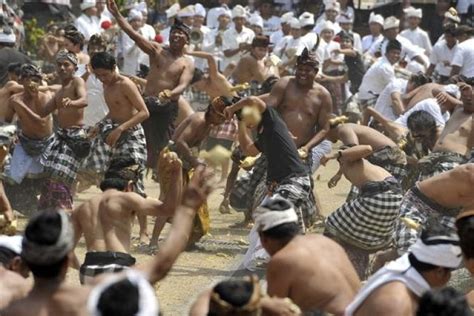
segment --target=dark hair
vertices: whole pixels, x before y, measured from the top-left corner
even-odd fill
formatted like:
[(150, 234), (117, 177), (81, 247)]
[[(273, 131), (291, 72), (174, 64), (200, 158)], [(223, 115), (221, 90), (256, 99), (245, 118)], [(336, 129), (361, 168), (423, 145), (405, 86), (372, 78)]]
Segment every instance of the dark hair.
[(201, 80), (203, 80), (202, 79), (204, 75), (203, 71), (196, 67), (195, 67), (192, 79), (190, 84), (192, 85), (193, 84)]
[(401, 52), (402, 47), (400, 42), (397, 40), (390, 40), (387, 45), (386, 48), (386, 53), (390, 52), (392, 50), (400, 50)]
[(114, 56), (107, 52), (100, 52), (95, 54), (94, 54), (91, 59), (91, 65), (93, 69), (102, 69), (109, 70), (113, 71), (117, 65)]
[(269, 37), (267, 36), (261, 35), (257, 35), (253, 40), (251, 45), (253, 48), (258, 47), (262, 47), (266, 48), (269, 46), (270, 42)]
[(425, 263), (420, 261), (411, 253), (409, 253), (408, 256), (409, 261), (411, 266), (416, 270), (421, 273), (422, 272), (430, 271), (438, 268), (439, 267), (428, 263)]
[(80, 49), (82, 50), (84, 46), (85, 40), (84, 35), (76, 29), (74, 31), (74, 29), (70, 27), (66, 30), (65, 28), (65, 31), (64, 38), (68, 39), (70, 41), (75, 45), (79, 45)]
[(132, 284), (127, 278), (118, 282), (112, 284), (103, 291), (98, 301), (97, 307), (103, 316), (132, 316), (137, 314), (139, 310), (139, 291), (136, 285)]
[(12, 63), (8, 64), (8, 71), (9, 73), (13, 73), (18, 76), (20, 76), (21, 63)]
[(456, 36), (456, 24), (452, 23), (446, 23), (443, 27), (443, 32), (444, 34), (448, 34), (454, 36)]
[(231, 305), (237, 307), (242, 307), (248, 303), (252, 295), (254, 290), (254, 286), (252, 282), (247, 280), (228, 280), (221, 282), (214, 287), (213, 292), (217, 293), (221, 299), (227, 302)]
[(433, 116), (426, 111), (420, 110), (419, 111), (415, 111), (410, 114), (407, 119), (407, 126), (410, 131), (416, 130), (417, 131), (424, 129), (422, 130), (434, 130), (436, 133), (436, 122)]
[(119, 178), (106, 178), (100, 182), (100, 188), (103, 192), (109, 189), (116, 189), (120, 191), (124, 191), (128, 185), (129, 181)]
[(440, 289), (435, 289), (425, 292), (420, 299), (418, 309), (416, 315), (419, 316), (467, 316), (472, 315), (471, 311), (464, 295), (451, 287), (448, 287)]
[(422, 72), (419, 72), (410, 76), (409, 81), (415, 84), (415, 87), (418, 87), (428, 83), (430, 83), (432, 82), (431, 78), (426, 75)]
[(345, 40), (350, 40), (352, 44), (353, 42), (354, 44), (354, 36), (351, 34), (343, 30), (342, 31), (338, 33), (339, 39), (340, 37), (341, 42)]
[(456, 222), (457, 231), (460, 239), (460, 246), (462, 250), (464, 256), (468, 259), (474, 258), (474, 216), (468, 216), (470, 217), (465, 217), (458, 220)]
[(300, 234), (301, 232), (300, 227), (297, 222), (294, 222), (290, 223), (285, 223), (277, 226), (265, 231), (263, 231), (260, 233), (266, 237), (273, 239), (285, 239), (292, 238)]
[(104, 176), (104, 180), (101, 182), (100, 187), (102, 191), (113, 188), (122, 191), (124, 191), (130, 181), (134, 182), (138, 181), (138, 176), (140, 172), (140, 167), (134, 168), (137, 165), (134, 159), (130, 158), (118, 158), (112, 160)]
[(312, 31), (314, 28), (314, 24), (309, 25), (303, 26), (302, 25), (302, 29), (306, 30), (307, 31)]
[[(56, 211), (42, 211), (41, 215), (38, 216), (29, 222), (25, 230), (25, 238), (30, 241), (40, 245), (54, 245), (59, 237), (62, 228), (61, 217)], [(67, 254), (65, 257), (54, 263), (46, 265), (40, 265), (31, 263), (26, 260), (24, 260), (34, 276), (42, 278), (54, 278), (58, 276), (64, 264), (67, 260)]]
[(144, 79), (148, 76), (150, 68), (147, 65), (143, 64), (140, 63), (139, 68), (139, 70), (137, 72), (137, 76)]
[(464, 35), (472, 36), (474, 33), (474, 29), (470, 27), (467, 25), (460, 25), (456, 28), (455, 32), (455, 36), (459, 36)]
[(0, 264), (4, 266), (5, 266), (11, 263), (11, 261), (16, 257), (20, 255), (14, 252), (10, 249), (2, 246), (0, 246)]

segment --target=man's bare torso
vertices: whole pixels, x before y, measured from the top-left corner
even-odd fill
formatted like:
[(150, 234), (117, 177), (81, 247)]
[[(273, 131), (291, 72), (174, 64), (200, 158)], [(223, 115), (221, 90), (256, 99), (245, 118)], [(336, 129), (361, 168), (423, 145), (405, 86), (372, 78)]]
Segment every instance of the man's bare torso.
[(107, 249), (105, 241), (104, 236), (102, 225), (99, 216), (99, 206), (102, 199), (102, 195), (92, 198), (79, 206), (73, 213), (73, 220), (78, 222), (82, 230), (86, 244), (87, 251), (106, 251)]
[(395, 147), (397, 146), (391, 139), (377, 131), (369, 127), (362, 125), (351, 123), (347, 123), (343, 125), (342, 124), (341, 128), (349, 128), (354, 131), (357, 136), (359, 142), (358, 145), (370, 145), (374, 150), (378, 150), (387, 146), (391, 147)]
[(278, 68), (275, 66), (267, 66), (265, 63), (265, 59), (258, 60), (250, 54), (245, 56), (240, 60), (231, 76), (233, 77), (234, 83), (239, 84), (247, 82), (256, 81), (260, 83), (264, 82), (269, 76), (274, 75), (279, 76)]
[(4, 87), (0, 89), (0, 122), (4, 122), (5, 120), (5, 116), (7, 112), (8, 102), (9, 99), (13, 94), (18, 93), (23, 91), (23, 87), (17, 83), (13, 81), (10, 81), (6, 83)]
[(33, 139), (42, 139), (51, 135), (52, 133), (52, 128), (53, 124), (51, 114), (43, 118), (37, 113), (41, 113), (49, 99), (45, 93), (38, 92), (38, 100), (29, 99), (24, 92), (13, 97), (17, 97), (25, 103), (26, 107), (17, 104), (13, 106), (13, 108), (18, 117), (21, 127), (22, 133), (26, 136)]
[[(70, 107), (58, 107), (58, 114), (57, 112), (59, 126), (62, 128), (67, 128), (75, 126), (83, 126), (84, 108)], [(68, 98), (72, 100), (77, 100), (79, 97), (76, 91), (76, 84), (75, 80), (83, 80), (80, 78), (75, 78), (66, 85), (61, 87), (56, 96), (56, 104), (61, 103), (63, 98)]]
[(133, 116), (137, 113), (137, 111), (126, 95), (123, 91), (125, 85), (131, 85), (135, 87), (133, 82), (129, 79), (120, 75), (120, 79), (114, 83), (110, 85), (104, 85), (104, 94), (105, 100), (109, 109), (108, 117), (112, 118), (112, 121), (118, 123), (122, 123), (127, 121)]
[(456, 109), (446, 124), (434, 148), (434, 151), (442, 152), (445, 151), (458, 153), (462, 155), (467, 155), (471, 149), (468, 145), (474, 141), (471, 139), (472, 121), (472, 113), (465, 113), (461, 106), (460, 108)]
[(391, 174), (381, 167), (375, 165), (364, 159), (353, 162), (345, 162), (341, 163), (341, 167), (344, 175), (352, 184), (359, 188), (368, 182), (373, 181), (379, 182), (391, 176)]
[(183, 133), (191, 128), (193, 132), (190, 137), (182, 140), (185, 141), (189, 148), (198, 147), (204, 139), (208, 136), (210, 127), (206, 126), (205, 115), (203, 112), (198, 112), (194, 113), (184, 120), (177, 128), (172, 138), (174, 142), (175, 141), (181, 139)]
[(405, 111), (407, 111), (415, 105), (420, 102), (426, 99), (433, 98), (433, 92), (432, 94), (433, 89), (440, 89), (443, 91), (444, 86), (436, 83), (428, 83), (417, 88), (409, 93), (412, 97), (408, 100), (407, 101), (408, 103), (406, 107), (405, 106)]

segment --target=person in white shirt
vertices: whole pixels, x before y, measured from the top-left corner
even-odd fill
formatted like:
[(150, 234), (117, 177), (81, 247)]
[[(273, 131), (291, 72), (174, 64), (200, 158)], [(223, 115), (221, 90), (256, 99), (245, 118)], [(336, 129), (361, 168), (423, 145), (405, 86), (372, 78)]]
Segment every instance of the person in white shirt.
[(351, 6), (349, 6), (349, 1), (347, 0), (337, 0), (340, 5), (340, 14), (343, 14), (354, 19), (355, 16), (355, 12), (353, 7)]
[(296, 58), (301, 54), (305, 47), (302, 41), (301, 36), (301, 24), (297, 18), (293, 18), (290, 22), (290, 35), (286, 36), (273, 50), (274, 54), (281, 58), (280, 72), (281, 76), (293, 74), (294, 72), (293, 66), (296, 64)]
[(275, 4), (273, 0), (261, 0), (258, 8), (259, 14), (263, 20), (263, 35), (270, 36), (274, 32), (278, 31), (280, 28), (280, 18), (273, 14), (274, 10)]
[(99, 18), (99, 22), (101, 26), (102, 24), (102, 22), (107, 21), (112, 22), (112, 17), (111, 13), (107, 10), (105, 1), (101, 0), (100, 0), (96, 3), (97, 13), (97, 17)]
[(455, 35), (455, 24), (448, 24), (444, 26), (444, 39), (434, 45), (432, 52), (430, 56), (430, 65), (426, 73), (429, 77), (432, 75), (435, 70), (439, 76), (438, 82), (442, 84), (449, 80), (451, 72), (451, 63), (457, 50), (457, 41)]
[(324, 50), (320, 56), (321, 50), (319, 52), (318, 57), (322, 57), (321, 59), (323, 62), (323, 72), (328, 75), (340, 75), (340, 71), (344, 63), (344, 55), (337, 53), (341, 48), (339, 42), (334, 41), (335, 32), (335, 28), (334, 23), (326, 20), (321, 29), (321, 37), (326, 44), (324, 46)]
[(325, 22), (328, 21), (334, 23), (335, 30), (334, 30), (336, 35), (338, 33), (342, 30), (336, 20), (337, 16), (339, 15), (340, 9), (340, 4), (334, 0), (330, 1), (325, 3), (325, 9), (323, 17), (320, 19), (314, 29), (315, 33), (320, 34), (324, 25)]
[(345, 32), (348, 34), (352, 35), (354, 44), (353, 43), (353, 48), (361, 54), (363, 53), (362, 46), (361, 36), (357, 33), (352, 30), (353, 26), (354, 18), (345, 14), (340, 14), (336, 19), (340, 27), (341, 27), (341, 31)]
[(270, 42), (273, 46), (277, 46), (284, 37), (290, 35), (290, 22), (294, 17), (294, 13), (292, 12), (287, 12), (281, 16), (280, 21), (281, 25), (280, 29), (274, 32), (270, 35)]
[(401, 95), (407, 92), (407, 85), (408, 81), (406, 79), (398, 78), (394, 78), (382, 91), (377, 99), (375, 104), (374, 109), (386, 118), (394, 122), (405, 110)]
[[(192, 31), (199, 31), (202, 36), (202, 42), (192, 43), (192, 50), (197, 51), (201, 51), (205, 47), (209, 47), (211, 44), (211, 38), (207, 35), (212, 31), (208, 27), (203, 24), (205, 20), (206, 12), (205, 8), (199, 3), (195, 3), (195, 12)], [(201, 58), (197, 58), (195, 61), (195, 67), (203, 71), (207, 68), (207, 61)]]
[(400, 43), (396, 40), (390, 40), (386, 46), (385, 55), (372, 65), (368, 70), (364, 76), (361, 84), (359, 88), (358, 97), (359, 100), (363, 109), (363, 123), (365, 126), (368, 122), (368, 115), (365, 109), (376, 102), (376, 100), (383, 90), (395, 77), (394, 65), (399, 61), (402, 48)]
[(204, 40), (202, 50), (213, 54), (217, 62), (219, 71), (223, 73), (224, 69), (222, 66), (224, 57), (223, 46), (223, 36), (225, 31), (228, 30), (231, 19), (230, 11), (226, 10), (223, 8), (217, 8), (220, 9), (214, 12), (218, 17), (218, 27), (214, 29), (207, 33)]
[(160, 34), (162, 36), (163, 40), (163, 44), (169, 44), (169, 38), (171, 27), (175, 18), (180, 10), (180, 6), (179, 3), (175, 3), (165, 11), (168, 22), (168, 26), (161, 31)]
[(206, 24), (210, 29), (214, 29), (218, 27), (219, 23), (218, 22), (218, 17), (222, 14), (221, 11), (222, 9), (225, 10), (227, 15), (231, 16), (231, 10), (229, 7), (231, 0), (218, 0), (219, 6), (211, 8), (208, 12), (207, 15)]
[(432, 47), (430, 39), (427, 32), (423, 30), (419, 27), (422, 19), (422, 9), (417, 9), (410, 7), (404, 10), (405, 16), (407, 20), (408, 24), (408, 29), (403, 30), (400, 35), (409, 40), (414, 45), (419, 46), (424, 49), (426, 55), (431, 56)]
[(86, 41), (87, 42), (93, 34), (100, 33), (102, 30), (100, 26), (100, 21), (97, 15), (96, 0), (85, 0), (80, 6), (82, 13), (75, 21), (75, 25), (79, 32), (83, 34)]
[(256, 13), (255, 13), (251, 15), (250, 16), (248, 20), (248, 26), (255, 34), (256, 35), (264, 35), (263, 32), (264, 28), (263, 19), (261, 16)]
[(383, 39), (383, 33), (382, 35), (383, 29), (384, 20), (383, 16), (376, 14), (373, 13), (375, 12), (371, 12), (369, 18), (369, 26), (370, 34), (363, 37), (362, 40), (362, 45), (363, 53), (366, 53), (374, 43), (378, 41)]
[(318, 47), (320, 41), (318, 35), (312, 31), (314, 27), (315, 22), (314, 21), (314, 14), (307, 12), (305, 12), (300, 15), (299, 20), (301, 26), (302, 38), (303, 43), (309, 51), (315, 51)]
[(180, 22), (184, 23), (187, 27), (192, 28), (194, 21), (195, 11), (195, 7), (192, 5), (188, 5), (180, 10), (177, 15), (177, 17), (182, 21)]
[[(121, 36), (121, 40), (122, 52), (124, 61), (123, 62), (122, 72), (128, 75), (136, 75), (139, 68), (139, 61), (144, 59), (145, 53), (136, 45), (135, 41), (130, 38), (126, 33), (122, 32)], [(129, 13), (128, 18), (129, 23), (135, 31), (140, 32), (142, 25), (143, 21), (143, 17), (142, 13), (136, 10), (132, 9)]]
[(255, 36), (254, 32), (250, 29), (244, 26), (246, 19), (246, 10), (240, 5), (236, 5), (232, 11), (234, 26), (223, 33), (223, 46), (224, 58), (222, 67), (226, 75), (230, 74), (242, 55), (250, 50), (252, 42)]
[(455, 75), (460, 74), (468, 78), (474, 77), (474, 31), (471, 27), (465, 26), (461, 26), (456, 29), (456, 37), (459, 41), (458, 48), (455, 54), (451, 63), (452, 68), (451, 72), (451, 76)]

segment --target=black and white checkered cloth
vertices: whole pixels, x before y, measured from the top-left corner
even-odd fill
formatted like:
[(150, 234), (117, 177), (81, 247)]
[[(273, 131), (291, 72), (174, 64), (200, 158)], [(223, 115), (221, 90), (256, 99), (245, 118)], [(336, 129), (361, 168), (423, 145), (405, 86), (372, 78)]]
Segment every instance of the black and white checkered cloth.
[(90, 281), (94, 279), (98, 275), (105, 273), (115, 273), (120, 272), (132, 266), (136, 263), (136, 259), (130, 255), (126, 253), (107, 251), (102, 252), (87, 252), (85, 258), (84, 262), (81, 266), (79, 271), (80, 273), (80, 280), (81, 284), (90, 284)]
[(394, 223), (399, 213), (399, 208), (403, 197), (400, 185), (395, 178), (389, 177), (383, 181), (377, 182), (370, 182), (363, 186), (361, 190), (361, 194), (354, 199), (345, 203), (330, 215), (326, 218), (326, 229), (333, 235), (350, 244), (360, 248), (373, 251), (385, 248), (391, 243), (393, 234)]
[[(97, 124), (99, 132), (93, 141), (90, 155), (83, 161), (83, 169), (95, 172), (101, 175), (105, 173), (109, 166), (111, 160), (119, 158), (132, 159), (144, 169), (147, 157), (145, 134), (141, 125), (137, 125), (122, 133), (121, 137), (113, 148), (108, 145), (105, 141), (110, 132), (116, 128), (119, 124), (113, 122), (110, 118), (105, 118)], [(144, 195), (143, 172), (137, 184), (137, 193)]]
[(467, 162), (469, 157), (456, 153), (452, 152), (432, 152), (426, 156), (419, 160), (417, 165), (420, 172), (418, 178), (419, 181), (421, 181), (455, 168), (456, 167)]
[[(400, 206), (400, 213), (399, 217), (395, 223), (394, 244), (400, 256), (405, 253), (411, 245), (415, 243), (421, 233), (422, 228), (426, 224), (428, 220), (436, 220), (442, 225), (451, 229), (455, 229), (455, 218), (461, 209), (450, 209), (442, 206), (426, 197), (416, 186), (406, 192)], [(418, 228), (408, 227), (402, 219), (404, 218), (408, 219), (420, 225)]]

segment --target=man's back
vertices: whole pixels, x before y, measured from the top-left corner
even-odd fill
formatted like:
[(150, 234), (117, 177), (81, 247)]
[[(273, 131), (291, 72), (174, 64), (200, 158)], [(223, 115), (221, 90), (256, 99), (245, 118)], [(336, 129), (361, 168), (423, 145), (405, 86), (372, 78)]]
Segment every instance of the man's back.
[(27, 63), (31, 63), (30, 58), (25, 55), (17, 50), (13, 48), (9, 47), (0, 48), (0, 88), (7, 82), (8, 68), (9, 63), (20, 63), (22, 64)]
[(78, 225), (83, 233), (86, 244), (87, 251), (107, 251), (106, 247), (103, 230), (99, 216), (99, 206), (103, 196), (101, 195), (92, 198), (79, 206), (72, 214), (73, 222), (75, 225), (76, 234), (78, 229)]
[[(287, 289), (277, 289), (277, 291), (283, 290), (298, 305), (305, 311), (317, 310), (323, 310), (330, 313), (341, 314), (354, 297), (360, 286), (360, 281), (344, 250), (335, 242), (321, 235), (308, 235), (304, 236), (297, 236), (282, 249), (273, 256), (269, 264), (267, 274), (279, 274), (286, 279), (281, 285)], [(269, 275), (269, 290), (272, 295), (272, 279)]]

